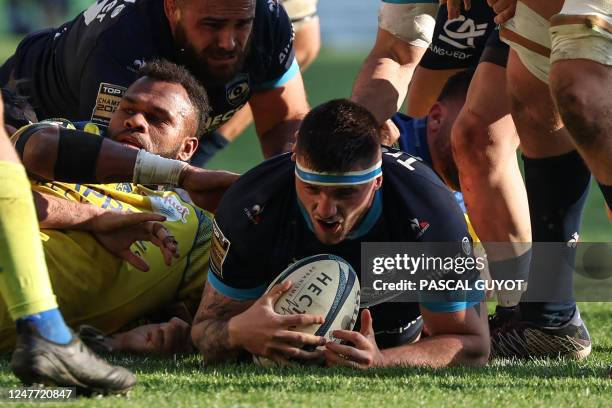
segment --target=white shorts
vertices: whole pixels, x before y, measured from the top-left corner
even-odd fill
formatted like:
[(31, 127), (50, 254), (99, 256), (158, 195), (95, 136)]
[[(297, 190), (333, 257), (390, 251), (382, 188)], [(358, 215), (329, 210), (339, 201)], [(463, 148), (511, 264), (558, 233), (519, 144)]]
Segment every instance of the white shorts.
[(280, 2), (286, 10), (289, 17), (293, 24), (295, 31), (298, 31), (304, 23), (313, 19), (318, 19), (317, 12), (317, 4), (318, 0), (281, 0)]
[(608, 66), (612, 65), (612, 0), (566, 0), (560, 12), (554, 15), (548, 20), (520, 1), (517, 4), (515, 16), (505, 24), (500, 33), (503, 41), (507, 43), (515, 50), (521, 61), (530, 72), (543, 82), (548, 83), (548, 77), (551, 63), (559, 60), (578, 59), (588, 59)]
[(412, 45), (425, 48), (431, 43), (435, 25), (436, 16), (439, 6), (438, 2), (406, 3), (388, 3), (382, 0), (379, 10), (378, 24), (380, 28), (389, 32), (396, 37), (405, 42)]

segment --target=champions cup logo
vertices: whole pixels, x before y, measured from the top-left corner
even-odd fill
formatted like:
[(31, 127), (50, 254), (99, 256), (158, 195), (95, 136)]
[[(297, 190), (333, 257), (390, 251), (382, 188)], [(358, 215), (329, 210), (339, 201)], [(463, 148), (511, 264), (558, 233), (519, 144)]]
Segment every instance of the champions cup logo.
[(226, 99), (230, 104), (235, 106), (240, 104), (244, 102), (248, 97), (250, 88), (248, 76), (244, 75), (240, 75), (237, 79), (226, 85)]
[[(443, 41), (457, 48), (462, 49), (475, 48), (474, 39), (485, 34), (488, 23), (475, 24), (474, 20), (467, 18), (461, 14), (458, 18), (446, 21), (443, 28), (445, 34), (440, 34), (439, 38)], [(455, 25), (458, 23), (462, 23), (454, 30), (450, 28), (451, 25)]]

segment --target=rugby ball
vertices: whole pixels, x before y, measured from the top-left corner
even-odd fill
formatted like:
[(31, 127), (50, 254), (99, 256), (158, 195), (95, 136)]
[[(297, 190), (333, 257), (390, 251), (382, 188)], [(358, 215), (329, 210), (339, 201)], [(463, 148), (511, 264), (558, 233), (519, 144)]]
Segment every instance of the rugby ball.
[[(293, 284), (291, 288), (279, 298), (274, 307), (277, 313), (284, 315), (309, 313), (325, 316), (325, 323), (292, 328), (294, 330), (324, 337), (329, 341), (339, 341), (331, 336), (334, 330), (352, 330), (356, 322), (359, 311), (360, 301), (360, 288), (357, 274), (348, 262), (338, 256), (326, 254), (319, 254), (302, 259), (289, 266), (268, 286), (266, 293), (274, 286), (289, 279)], [(266, 366), (274, 364), (271, 360), (257, 356), (253, 356), (255, 363)], [(313, 351), (312, 347), (305, 346), (305, 350)]]

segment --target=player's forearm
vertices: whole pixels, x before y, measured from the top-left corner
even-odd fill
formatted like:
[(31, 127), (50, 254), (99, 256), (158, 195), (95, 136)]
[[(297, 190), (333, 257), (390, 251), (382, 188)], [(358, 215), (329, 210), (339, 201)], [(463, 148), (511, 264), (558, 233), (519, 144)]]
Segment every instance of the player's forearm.
[(33, 191), (33, 195), (40, 228), (51, 229), (68, 229), (93, 230), (93, 226), (94, 220), (106, 211), (96, 206), (71, 201), (61, 198)]
[(353, 88), (351, 99), (356, 102), (364, 106), (371, 111), (379, 123), (381, 124), (399, 110), (407, 92), (412, 71), (414, 70), (415, 64), (405, 65), (401, 65), (392, 58), (390, 54), (373, 51), (367, 58), (363, 65), (361, 70), (358, 75)]
[(267, 159), (283, 153), (291, 151), (292, 146), (295, 142), (295, 136), (301, 124), (304, 114), (298, 114), (291, 118), (286, 119), (279, 123), (271, 129), (259, 136), (263, 155)]
[[(126, 182), (132, 181), (136, 159), (138, 153), (137, 149), (106, 139), (102, 139), (98, 150), (91, 144), (78, 146), (83, 150), (81, 152), (69, 151), (75, 162), (82, 161), (80, 165), (71, 165), (74, 175), (68, 170), (60, 167), (69, 165), (61, 160), (60, 133), (60, 128), (56, 126), (48, 126), (32, 133), (24, 144), (21, 159), (28, 172), (43, 179), (69, 182), (92, 183)], [(75, 130), (63, 129), (62, 137), (66, 139), (85, 137), (90, 138), (100, 138), (102, 137)], [(78, 166), (83, 168), (77, 174)]]
[(207, 319), (193, 325), (192, 330), (192, 341), (203, 357), (205, 364), (216, 364), (224, 362), (236, 360), (243, 352), (241, 348), (232, 343), (230, 339), (229, 321), (212, 319)]
[(450, 334), (444, 334), (425, 338), (415, 343), (403, 346), (386, 349), (381, 351), (384, 357), (384, 366), (423, 366), (437, 368), (460, 365), (479, 366), (486, 364), (489, 356), (489, 337), (476, 334), (471, 335), (465, 334), (460, 335)]

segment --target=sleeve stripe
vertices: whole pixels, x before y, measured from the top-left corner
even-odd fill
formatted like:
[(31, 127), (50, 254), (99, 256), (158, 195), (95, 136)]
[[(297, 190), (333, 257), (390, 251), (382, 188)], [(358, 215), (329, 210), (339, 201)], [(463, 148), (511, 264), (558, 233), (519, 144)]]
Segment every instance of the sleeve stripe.
[(292, 79), (298, 73), (300, 69), (296, 58), (294, 58), (293, 62), (287, 71), (283, 75), (276, 79), (268, 81), (256, 86), (256, 90), (264, 90), (276, 88), (280, 87), (284, 85)]
[(461, 311), (466, 310), (471, 307), (481, 302), (477, 301), (468, 301), (466, 302), (421, 302), (420, 305), (433, 312), (448, 313)]
[(209, 269), (208, 274), (208, 281), (214, 289), (223, 295), (233, 299), (242, 301), (247, 300), (252, 300), (257, 299), (263, 295), (267, 286), (263, 285), (254, 288), (244, 289), (240, 289), (229, 286), (224, 283)]

